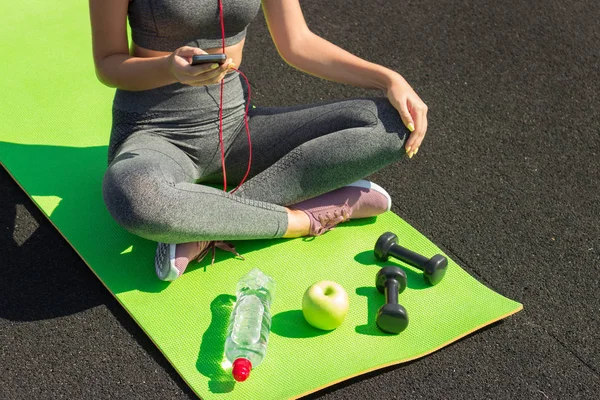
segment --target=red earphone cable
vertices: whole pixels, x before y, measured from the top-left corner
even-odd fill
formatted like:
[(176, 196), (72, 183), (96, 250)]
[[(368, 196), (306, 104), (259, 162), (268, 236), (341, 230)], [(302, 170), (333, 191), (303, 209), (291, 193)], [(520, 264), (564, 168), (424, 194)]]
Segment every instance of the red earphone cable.
[[(224, 81), (221, 79), (220, 86), (220, 95), (219, 118), (219, 142), (221, 154), (221, 160), (223, 175), (223, 190), (227, 192), (227, 184), (225, 160), (225, 153), (223, 135), (223, 103)], [(248, 116), (251, 94), (249, 81), (243, 73), (237, 69), (233, 68), (237, 72), (242, 75), (246, 82), (248, 91), (248, 97), (244, 117), (245, 128), (247, 135), (249, 151), (249, 156), (247, 170), (244, 176), (240, 182), (230, 193), (233, 193), (241, 186), (248, 176), (250, 171), (252, 159), (252, 147), (248, 121)], [(222, 0), (218, 0), (222, 38), (222, 52), (225, 53), (225, 33)]]
[[(247, 78), (242, 72), (234, 68), (234, 70), (241, 74), (244, 79), (245, 79), (248, 93), (247, 100), (244, 117), (245, 128), (247, 136), (248, 146), (249, 151), (248, 156), (248, 163), (246, 172), (244, 176), (236, 187), (229, 193), (234, 193), (246, 180), (250, 172), (252, 160), (252, 145), (250, 133), (248, 120), (248, 116), (249, 108), (251, 100), (251, 92), (249, 80)], [(224, 169), (224, 163), (223, 166)]]

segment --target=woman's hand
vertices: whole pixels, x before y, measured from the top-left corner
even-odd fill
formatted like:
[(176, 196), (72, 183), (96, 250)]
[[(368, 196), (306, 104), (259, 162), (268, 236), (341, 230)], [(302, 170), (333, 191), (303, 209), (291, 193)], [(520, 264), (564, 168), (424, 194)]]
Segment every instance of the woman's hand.
[(169, 70), (178, 82), (192, 86), (204, 86), (220, 82), (224, 77), (228, 70), (235, 68), (233, 61), (229, 58), (222, 64), (204, 64), (192, 66), (191, 64), (193, 55), (209, 54), (200, 49), (188, 46), (184, 46), (174, 51), (169, 57)]
[(421, 99), (403, 77), (399, 76), (390, 84), (387, 90), (387, 96), (392, 105), (397, 109), (404, 124), (411, 133), (405, 144), (405, 147), (408, 157), (411, 158), (417, 153), (427, 131), (427, 117), (428, 107)]

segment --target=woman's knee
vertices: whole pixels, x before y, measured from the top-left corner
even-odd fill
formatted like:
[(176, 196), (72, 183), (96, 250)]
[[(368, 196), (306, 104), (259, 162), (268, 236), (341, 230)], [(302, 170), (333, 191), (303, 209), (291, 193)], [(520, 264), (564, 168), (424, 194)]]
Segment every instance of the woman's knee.
[(373, 99), (373, 103), (374, 111), (377, 116), (378, 122), (387, 133), (396, 133), (400, 139), (405, 140), (410, 132), (404, 125), (401, 118), (398, 110), (391, 104), (387, 98), (381, 97)]
[(167, 183), (144, 171), (123, 171), (118, 168), (109, 167), (103, 179), (102, 190), (105, 205), (110, 214), (117, 223), (130, 232), (143, 237), (148, 237), (150, 232), (158, 232), (169, 229), (164, 219), (165, 210), (158, 200), (164, 190)]
[(394, 108), (387, 98), (382, 97), (380, 98), (373, 98), (368, 100), (362, 104), (363, 111), (371, 113), (374, 122), (366, 137), (371, 146), (376, 146), (384, 153), (391, 153), (390, 157), (395, 159), (400, 157), (403, 153), (404, 144), (410, 133), (401, 120), (399, 112)]

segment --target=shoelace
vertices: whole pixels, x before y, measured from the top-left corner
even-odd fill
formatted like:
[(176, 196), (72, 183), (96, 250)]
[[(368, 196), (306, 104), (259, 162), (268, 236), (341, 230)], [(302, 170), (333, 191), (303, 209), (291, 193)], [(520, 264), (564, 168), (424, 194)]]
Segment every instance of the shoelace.
[(327, 212), (319, 215), (317, 219), (321, 226), (315, 229), (313, 233), (316, 236), (320, 235), (332, 229), (340, 223), (347, 221), (350, 217), (350, 212), (349, 207), (346, 202), (341, 208), (334, 211), (332, 216)]
[(246, 259), (238, 253), (233, 245), (229, 243), (222, 241), (209, 241), (206, 246), (195, 259), (200, 263), (212, 249), (212, 256), (211, 265), (213, 265), (215, 260), (216, 252), (216, 248), (232, 253), (236, 256), (241, 258), (242, 260)]

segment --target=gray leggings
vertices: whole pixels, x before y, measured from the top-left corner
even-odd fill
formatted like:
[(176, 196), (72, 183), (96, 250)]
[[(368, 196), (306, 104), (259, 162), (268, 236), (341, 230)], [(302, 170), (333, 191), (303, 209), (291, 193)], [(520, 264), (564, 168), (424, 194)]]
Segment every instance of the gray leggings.
[[(367, 176), (400, 159), (405, 153), (403, 145), (409, 133), (403, 125), (398, 113), (385, 98), (362, 99), (283, 108), (259, 107), (250, 109), (249, 125), (252, 142), (252, 156), (251, 171), (245, 183), (233, 194), (227, 193), (215, 186), (222, 182), (221, 154), (219, 148), (219, 85), (196, 87), (175, 84), (151, 90), (138, 92), (117, 90), (114, 101), (112, 130), (108, 157), (109, 165), (103, 181), (103, 195), (107, 208), (114, 219), (127, 230), (146, 239), (168, 243), (179, 243), (203, 240), (228, 240), (278, 238), (286, 232), (288, 223), (287, 213), (284, 207), (335, 189)], [(223, 132), (226, 151), (226, 172), (229, 190), (238, 184), (246, 172), (248, 160), (248, 145), (243, 119), (246, 100), (246, 85), (237, 72), (226, 75), (223, 102)]]

